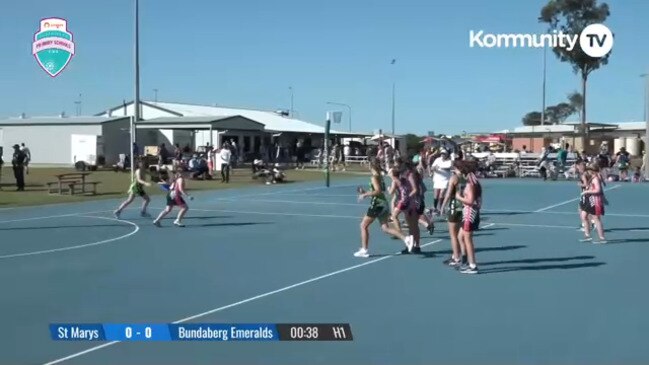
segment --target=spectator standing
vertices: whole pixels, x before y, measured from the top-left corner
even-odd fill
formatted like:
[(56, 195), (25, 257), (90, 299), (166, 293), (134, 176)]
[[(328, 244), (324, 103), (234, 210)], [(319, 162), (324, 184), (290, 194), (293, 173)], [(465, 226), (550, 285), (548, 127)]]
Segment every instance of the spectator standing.
[(133, 142), (132, 147), (132, 155), (136, 158), (140, 156), (139, 152), (139, 148), (136, 142)]
[(304, 145), (303, 141), (299, 140), (296, 144), (296, 169), (304, 169), (305, 154)]
[(168, 157), (168, 152), (164, 143), (163, 143), (159, 146), (158, 155), (158, 166), (161, 167), (166, 164), (167, 161), (169, 156)]
[(2, 171), (4, 163), (2, 153), (2, 149), (0, 146), (0, 190), (2, 190), (2, 186), (1, 182), (2, 178)]
[(29, 149), (25, 145), (25, 143), (21, 143), (21, 148), (20, 146), (21, 151), (25, 154), (25, 158), (24, 165), (25, 174), (29, 174), (29, 163), (31, 160), (31, 153)]
[(230, 165), (232, 157), (232, 153), (229, 145), (226, 141), (223, 146), (219, 154), (219, 158), (221, 166), (221, 174), (223, 183), (229, 183)]
[(24, 164), (26, 157), (24, 153), (20, 150), (20, 146), (17, 144), (13, 146), (14, 150), (12, 161), (12, 165), (14, 174), (16, 181), (17, 191), (24, 191), (25, 186), (24, 177)]
[(174, 157), (173, 164), (174, 170), (181, 165), (182, 157), (182, 150), (177, 142), (174, 147)]
[(238, 161), (239, 156), (239, 152), (237, 144), (235, 140), (231, 138), (230, 142), (231, 159), (229, 163), (229, 164), (232, 168), (236, 168)]

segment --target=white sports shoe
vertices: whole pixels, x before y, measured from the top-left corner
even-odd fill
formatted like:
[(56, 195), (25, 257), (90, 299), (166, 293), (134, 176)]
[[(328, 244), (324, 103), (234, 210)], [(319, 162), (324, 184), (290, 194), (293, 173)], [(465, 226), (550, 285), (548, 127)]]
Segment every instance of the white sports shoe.
[(411, 234), (404, 239), (404, 241), (407, 247), (408, 251), (408, 252), (412, 252), (412, 251), (414, 244), (414, 238)]
[(366, 258), (370, 257), (369, 256), (369, 254), (368, 250), (362, 248), (355, 252), (354, 255), (355, 257)]

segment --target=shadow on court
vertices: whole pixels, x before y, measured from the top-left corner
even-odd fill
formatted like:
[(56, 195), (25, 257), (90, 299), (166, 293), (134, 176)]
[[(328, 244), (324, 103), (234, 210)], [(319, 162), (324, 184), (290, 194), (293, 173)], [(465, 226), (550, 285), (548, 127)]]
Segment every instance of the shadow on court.
[(217, 223), (207, 224), (193, 225), (191, 226), (200, 227), (211, 227), (230, 226), (244, 226), (259, 225), (263, 225), (274, 224), (271, 222), (232, 222), (230, 223)]
[[(525, 248), (528, 246), (522, 245), (512, 245), (508, 246), (486, 247), (476, 248), (476, 253), (485, 252), (490, 252), (497, 251), (495, 252), (515, 250)], [(422, 252), (422, 258), (434, 258), (438, 255), (451, 255), (453, 250), (443, 250), (441, 251), (426, 251)]]
[(633, 239), (619, 239), (607, 240), (607, 244), (604, 244), (604, 246), (608, 244), (615, 244), (634, 243), (644, 243), (649, 242), (649, 238), (637, 238)]
[[(480, 269), (480, 274), (504, 273), (508, 272), (521, 271), (534, 271), (557, 270), (564, 270), (575, 269), (592, 268), (601, 266), (607, 264), (603, 262), (588, 262), (590, 263), (567, 264), (549, 265), (527, 266), (514, 266), (502, 267), (490, 269)], [(484, 264), (479, 264), (480, 267)]]
[(128, 227), (123, 224), (101, 224), (99, 225), (65, 225), (53, 226), (31, 227), (20, 227), (0, 228), (0, 231), (17, 231), (26, 230), (24, 231), (33, 230), (50, 230), (57, 229), (80, 228), (91, 228), (114, 227)]
[[(217, 219), (223, 219), (234, 218), (231, 216), (187, 216), (182, 219), (184, 220), (198, 220)], [(175, 220), (176, 218), (175, 216), (171, 217), (167, 216), (162, 220)]]
[(506, 216), (512, 216), (519, 215), (532, 214), (529, 212), (490, 212), (486, 211), (488, 212), (481, 213), (481, 216), (485, 216), (486, 217), (494, 215), (499, 216), (499, 215)]
[(632, 227), (628, 228), (614, 228), (606, 229), (603, 231), (608, 232), (616, 232), (620, 231), (623, 232), (633, 230), (638, 230), (649, 231), (649, 227)]
[(518, 260), (497, 261), (491, 262), (481, 262), (479, 266), (487, 266), (507, 264), (529, 264), (551, 262), (561, 262), (577, 260), (591, 260), (595, 258), (595, 256), (575, 256), (573, 257), (546, 258), (534, 258)]

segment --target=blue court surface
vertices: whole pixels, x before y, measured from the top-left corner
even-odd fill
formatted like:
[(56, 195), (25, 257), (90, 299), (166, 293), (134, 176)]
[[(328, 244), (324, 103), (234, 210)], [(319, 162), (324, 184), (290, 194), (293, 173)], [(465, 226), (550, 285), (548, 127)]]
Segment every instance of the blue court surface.
[[(649, 295), (645, 281), (649, 274), (649, 185), (608, 184), (605, 223), (609, 245), (579, 243), (577, 200), (579, 189), (574, 182), (544, 182), (536, 180), (484, 180), (484, 207), (481, 230), (475, 234), (480, 275), (463, 275), (441, 263), (451, 253), (445, 222), (438, 222), (434, 236), (422, 232), (423, 255), (399, 255), (402, 245), (381, 233), (378, 224), (371, 228), (370, 259), (352, 257), (359, 246), (359, 222), (369, 202), (356, 202), (355, 186), (368, 183), (365, 176), (323, 187), (321, 182), (202, 193), (191, 203), (185, 229), (173, 227), (171, 215), (159, 229), (137, 214), (137, 202), (117, 220), (110, 215), (118, 200), (0, 210), (0, 275), (3, 279), (0, 306), (0, 364), (297, 364), (648, 364)], [(177, 323), (351, 323), (354, 342), (170, 342), (142, 343), (52, 342), (48, 328), (49, 323)], [(162, 196), (153, 198), (151, 213), (156, 215), (164, 205)]]

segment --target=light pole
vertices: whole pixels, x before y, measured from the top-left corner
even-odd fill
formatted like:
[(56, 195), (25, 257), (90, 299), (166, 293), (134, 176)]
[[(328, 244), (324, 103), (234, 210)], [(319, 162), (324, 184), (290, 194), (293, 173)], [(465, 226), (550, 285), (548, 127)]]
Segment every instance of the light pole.
[(342, 103), (334, 102), (327, 102), (328, 105), (334, 105), (343, 106), (347, 108), (348, 108), (349, 112), (348, 116), (349, 126), (349, 132), (353, 131), (352, 130), (352, 108), (350, 105)]
[(644, 153), (643, 161), (644, 169), (644, 176), (646, 180), (649, 180), (649, 73), (641, 75), (645, 80), (645, 109), (644, 113), (645, 125)]
[(292, 86), (289, 86), (289, 89), (291, 97), (291, 101), (290, 106), (291, 104), (290, 111), (290, 117), (293, 118), (294, 116), (294, 90)]
[[(396, 83), (394, 79), (394, 72), (393, 75), (392, 96), (392, 104), (391, 125), (392, 135), (394, 138), (395, 132), (395, 93)], [(392, 59), (391, 64), (391, 65), (395, 65), (396, 61), (396, 59)]]
[(543, 70), (542, 91), (542, 99), (541, 120), (541, 125), (544, 125), (545, 121), (546, 96), (546, 71), (547, 47), (544, 46), (543, 51)]
[(131, 121), (130, 129), (131, 139), (130, 150), (131, 148), (131, 178), (134, 179), (135, 166), (134, 165), (135, 160), (133, 150), (133, 145), (136, 141), (135, 128), (135, 124), (140, 120), (140, 101), (139, 68), (139, 0), (135, 0), (135, 16), (134, 49), (134, 73), (135, 77), (134, 84), (135, 82), (134, 93), (134, 115)]
[(157, 89), (153, 89), (154, 93), (154, 100), (156, 104), (158, 101), (158, 89), (156, 88)]
[(81, 115), (82, 106), (81, 108), (82, 101), (81, 96), (82, 98), (82, 94), (79, 94), (79, 99), (76, 101), (74, 103), (76, 107), (76, 115), (79, 116)]

